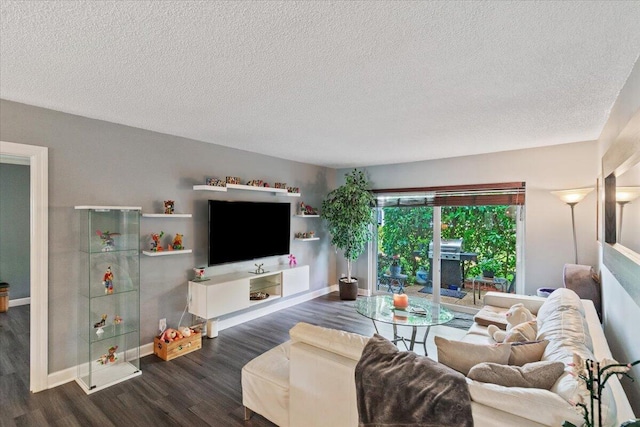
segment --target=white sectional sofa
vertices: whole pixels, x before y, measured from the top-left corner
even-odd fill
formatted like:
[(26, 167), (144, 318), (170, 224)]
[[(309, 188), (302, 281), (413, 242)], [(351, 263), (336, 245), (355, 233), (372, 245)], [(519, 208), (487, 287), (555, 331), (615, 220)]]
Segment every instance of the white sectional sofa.
[[(350, 427), (358, 425), (358, 417), (354, 371), (368, 338), (361, 335), (299, 323), (290, 330), (290, 340), (259, 356), (243, 367), (242, 374), (243, 403), (248, 418), (253, 410), (279, 426), (306, 427)], [(573, 353), (599, 360), (612, 357), (593, 305), (590, 300), (580, 300), (572, 290), (559, 289), (547, 299), (488, 292), (484, 298), (485, 310), (497, 318), (513, 304), (522, 303), (538, 316), (539, 338), (549, 341), (541, 360), (571, 362)], [(550, 390), (500, 386), (467, 379), (471, 396), (474, 422), (476, 426), (498, 427), (503, 426), (558, 426), (566, 419), (579, 426), (583, 418), (567, 400), (577, 393), (577, 380), (566, 371)], [(607, 382), (605, 401), (610, 419), (607, 425), (617, 425), (634, 417), (627, 399), (617, 378), (613, 377)], [(462, 340), (469, 343), (484, 344), (491, 343), (485, 327), (475, 323)]]

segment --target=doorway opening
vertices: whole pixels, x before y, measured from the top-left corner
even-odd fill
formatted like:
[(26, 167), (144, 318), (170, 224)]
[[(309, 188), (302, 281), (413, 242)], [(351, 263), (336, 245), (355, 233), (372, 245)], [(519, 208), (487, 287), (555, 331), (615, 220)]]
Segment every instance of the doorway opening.
[(47, 147), (43, 147), (0, 141), (0, 161), (19, 161), (28, 162), (29, 166), (30, 188), (29, 202), (30, 210), (30, 243), (29, 247), (30, 271), (30, 312), (29, 321), (30, 325), (29, 388), (32, 393), (48, 389), (48, 151)]

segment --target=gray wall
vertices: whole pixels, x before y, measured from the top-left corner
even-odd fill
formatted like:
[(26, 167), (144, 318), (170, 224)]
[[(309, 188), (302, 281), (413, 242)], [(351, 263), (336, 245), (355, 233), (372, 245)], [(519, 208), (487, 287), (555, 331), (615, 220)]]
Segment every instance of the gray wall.
[[(192, 140), (157, 133), (2, 100), (0, 106), (0, 140), (49, 147), (49, 372), (54, 372), (74, 365), (76, 327), (76, 302), (77, 286), (82, 286), (78, 253), (78, 214), (74, 209), (74, 205), (106, 205), (141, 206), (144, 212), (161, 212), (162, 201), (169, 199), (175, 200), (176, 212), (193, 213), (192, 219), (141, 219), (142, 247), (148, 246), (150, 232), (163, 230), (168, 234), (183, 233), (185, 246), (193, 249), (193, 254), (165, 257), (141, 257), (141, 344), (152, 342), (159, 318), (165, 317), (170, 326), (176, 326), (187, 302), (187, 281), (193, 277), (192, 268), (207, 263), (207, 199), (304, 202), (318, 207), (323, 197), (335, 184), (335, 170), (265, 156)], [(309, 264), (311, 290), (319, 290), (335, 282), (335, 256), (326, 238), (315, 242), (291, 242), (291, 250), (300, 264)], [(301, 189), (302, 198), (278, 198), (267, 193), (232, 191), (225, 193), (197, 192), (192, 190), (193, 184), (204, 184), (207, 177), (224, 177), (228, 175), (241, 177), (245, 180), (262, 179), (268, 182), (286, 182)], [(292, 233), (313, 227), (321, 238), (325, 232), (318, 223), (310, 226), (292, 217)], [(208, 269), (207, 274), (216, 274), (235, 269), (243, 270), (254, 263), (246, 263)], [(268, 262), (288, 262), (285, 256)]]
[[(570, 208), (549, 191), (585, 187), (595, 187), (598, 161), (596, 141), (588, 141), (540, 148), (509, 151), (505, 152), (437, 160), (371, 167), (365, 168), (374, 189), (439, 186), (519, 181), (526, 181), (525, 246), (524, 250), (525, 272), (525, 294), (535, 294), (538, 287), (562, 287), (562, 274), (564, 263), (574, 263)], [(596, 217), (596, 197), (594, 191), (575, 207), (579, 264), (597, 266)], [(357, 262), (357, 275), (366, 274), (366, 265), (362, 261)], [(337, 179), (340, 181), (347, 170), (339, 170)]]
[(29, 220), (30, 216), (30, 167), (26, 165), (0, 163), (0, 281), (10, 283), (10, 299), (26, 298), (30, 296), (30, 238), (29, 234), (30, 226)]

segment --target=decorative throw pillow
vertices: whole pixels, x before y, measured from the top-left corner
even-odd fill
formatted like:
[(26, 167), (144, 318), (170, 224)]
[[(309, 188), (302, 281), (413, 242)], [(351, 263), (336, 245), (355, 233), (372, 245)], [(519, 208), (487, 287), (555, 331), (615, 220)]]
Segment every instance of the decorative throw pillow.
[(467, 376), (471, 379), (482, 382), (495, 384), (508, 387), (539, 388), (549, 390), (563, 373), (565, 366), (563, 362), (543, 361), (539, 361), (526, 364), (523, 366), (514, 366), (502, 365), (494, 363), (481, 363), (471, 368)]
[(511, 345), (483, 345), (468, 343), (460, 341), (452, 341), (435, 335), (434, 340), (437, 347), (438, 358), (438, 362), (446, 365), (453, 369), (466, 375), (472, 367), (482, 362), (490, 362), (507, 365), (511, 352)]
[(535, 341), (525, 342), (511, 343), (511, 353), (508, 361), (508, 365), (513, 365), (522, 366), (528, 363), (537, 362), (541, 360), (545, 349), (549, 343), (546, 339), (541, 341)]

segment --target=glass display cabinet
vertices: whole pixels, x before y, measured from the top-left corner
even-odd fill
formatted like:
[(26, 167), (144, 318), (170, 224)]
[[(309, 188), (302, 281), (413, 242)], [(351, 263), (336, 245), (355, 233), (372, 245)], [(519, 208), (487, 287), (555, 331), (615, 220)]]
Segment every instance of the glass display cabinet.
[(77, 351), (78, 371), (76, 380), (86, 393), (92, 393), (141, 374), (139, 349), (140, 311), (140, 270), (139, 266), (140, 248), (140, 207), (98, 206), (76, 206), (80, 216), (80, 246), (79, 250), (81, 281), (78, 285), (78, 346)]

